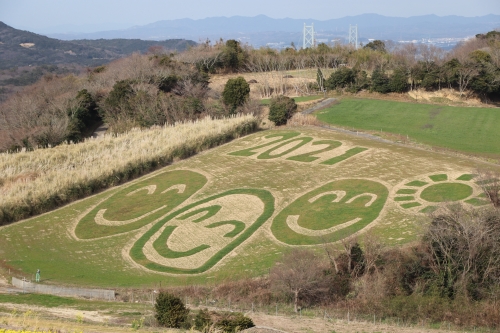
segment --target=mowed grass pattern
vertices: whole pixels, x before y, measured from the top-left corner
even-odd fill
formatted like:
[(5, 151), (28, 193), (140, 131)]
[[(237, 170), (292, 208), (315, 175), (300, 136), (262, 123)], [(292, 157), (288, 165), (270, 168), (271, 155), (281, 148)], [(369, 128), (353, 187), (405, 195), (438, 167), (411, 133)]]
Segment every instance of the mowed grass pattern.
[[(459, 176), (471, 174), (482, 163), (478, 161), (374, 141), (359, 136), (345, 134), (318, 128), (297, 127), (292, 129), (261, 131), (170, 165), (149, 175), (66, 206), (46, 214), (0, 228), (0, 255), (7, 265), (17, 270), (15, 276), (31, 279), (38, 268), (42, 270), (42, 283), (65, 284), (112, 288), (134, 286), (167, 286), (215, 283), (229, 279), (262, 276), (293, 246), (305, 245), (321, 255), (325, 255), (320, 235), (327, 229), (328, 242), (359, 232), (361, 243), (367, 229), (388, 246), (405, 244), (414, 241), (419, 235), (425, 215), (417, 213), (427, 207), (417, 195), (426, 187), (456, 181)], [(199, 266), (192, 264), (192, 268), (168, 267), (142, 250), (155, 249), (167, 257), (189, 256), (191, 250), (208, 243), (202, 240), (191, 247), (170, 247), (167, 236), (156, 239), (169, 226), (182, 226), (182, 221), (203, 225), (202, 217), (208, 217), (199, 209), (236, 194), (257, 195), (265, 206), (251, 225), (246, 220), (224, 215), (207, 223), (207, 234), (218, 228), (225, 239), (229, 240), (221, 250)], [(199, 189), (176, 206), (158, 212), (162, 217), (150, 216), (155, 219), (146, 225), (139, 223), (127, 231), (118, 224), (112, 233), (101, 232), (101, 226), (83, 218), (96, 214), (99, 209), (110, 209), (102, 215), (109, 220), (128, 220), (146, 214), (141, 209), (125, 206), (134, 204), (133, 197), (138, 196), (153, 211), (163, 202), (155, 196), (189, 195), (189, 182), (196, 180), (193, 174), (199, 174)], [(264, 160), (257, 157), (285, 141), (309, 136), (313, 140), (284, 155), (277, 151)], [(289, 215), (303, 215), (297, 221), (298, 226), (307, 229), (303, 238), (287, 229)], [(358, 146), (365, 150), (332, 165), (323, 163), (344, 155)], [(343, 143), (338, 147), (318, 154), (324, 147), (314, 142)], [(435, 182), (428, 176), (446, 174), (448, 180)], [(367, 206), (371, 200), (370, 196), (353, 197), (366, 193), (377, 195), (378, 200)], [(341, 200), (332, 193), (317, 197), (324, 192), (347, 192)], [(363, 219), (339, 229), (330, 229), (357, 218)], [(396, 197), (414, 196), (414, 201), (395, 201)], [(187, 186), (184, 190), (178, 187), (162, 194), (166, 189), (183, 184)], [(244, 221), (247, 226), (243, 231), (235, 221)], [(173, 182), (166, 174), (178, 174)], [(467, 182), (476, 189), (474, 180)], [(315, 214), (319, 219), (306, 219)], [(285, 218), (280, 222), (276, 220), (278, 216)], [(346, 210), (351, 205), (355, 211)], [(303, 156), (295, 160), (290, 157)]]
[(338, 104), (317, 113), (318, 119), (327, 123), (346, 127), (372, 131), (380, 131), (407, 136), (411, 139), (426, 144), (474, 154), (488, 155), (492, 157), (500, 157), (500, 108), (457, 107), (388, 101), (353, 99), (342, 99)]

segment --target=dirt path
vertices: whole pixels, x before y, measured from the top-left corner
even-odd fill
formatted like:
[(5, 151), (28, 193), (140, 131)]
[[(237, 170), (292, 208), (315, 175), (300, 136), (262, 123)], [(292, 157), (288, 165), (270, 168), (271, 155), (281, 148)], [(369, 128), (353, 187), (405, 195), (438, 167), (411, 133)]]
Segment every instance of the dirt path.
[(47, 315), (62, 319), (70, 319), (74, 320), (80, 318), (85, 321), (90, 322), (97, 322), (99, 323), (112, 322), (115, 318), (111, 316), (102, 314), (98, 311), (85, 311), (68, 308), (54, 307), (45, 307), (28, 305), (22, 304), (4, 303), (0, 303), (3, 308), (6, 308), (19, 313), (25, 313), (28, 311), (34, 312), (38, 314)]
[(295, 332), (299, 333), (322, 332), (338, 332), (347, 333), (364, 332), (368, 333), (372, 332), (403, 333), (417, 333), (432, 332), (436, 333), (453, 332), (457, 331), (449, 331), (448, 328), (444, 329), (433, 329), (422, 327), (405, 327), (380, 323), (359, 322), (357, 321), (347, 323), (347, 320), (324, 320), (320, 318), (293, 318), (260, 314), (246, 314), (251, 318), (257, 327), (246, 331), (250, 333)]
[(328, 98), (303, 111), (300, 113), (304, 114), (304, 115), (313, 113), (313, 112), (327, 107), (331, 105), (337, 101), (337, 99), (335, 98)]
[[(331, 318), (324, 319), (319, 317), (315, 318), (278, 316), (270, 314), (249, 312), (244, 314), (252, 319), (256, 327), (245, 331), (249, 333), (311, 333), (336, 332), (349, 333), (362, 332), (369, 333), (373, 332), (388, 333), (415, 333), (434, 332), (432, 333), (459, 332), (451, 330), (446, 327), (442, 329), (431, 329), (427, 327), (412, 327), (360, 321), (350, 321)], [(61, 325), (67, 325), (67, 320), (74, 321), (82, 321), (90, 324), (115, 323), (120, 323), (120, 318), (106, 314), (106, 310), (96, 311), (85, 311), (69, 308), (56, 307), (52, 308), (22, 304), (1, 303), (2, 308), (19, 313), (28, 313), (33, 312), (29, 315), (34, 318), (39, 318), (39, 315), (48, 316), (54, 327)], [(7, 313), (5, 318), (0, 312), (0, 317), (10, 321), (12, 315)], [(222, 309), (208, 307), (209, 310), (221, 311)], [(201, 307), (190, 307), (194, 312)], [(145, 330), (150, 330), (146, 326)]]

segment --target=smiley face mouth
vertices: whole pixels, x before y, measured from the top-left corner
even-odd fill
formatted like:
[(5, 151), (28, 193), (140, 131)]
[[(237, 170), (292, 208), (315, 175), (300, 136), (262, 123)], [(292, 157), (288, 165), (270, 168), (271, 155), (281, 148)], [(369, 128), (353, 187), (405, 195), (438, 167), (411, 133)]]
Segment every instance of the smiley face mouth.
[(286, 221), (287, 225), (296, 233), (308, 236), (324, 236), (330, 234), (334, 232), (348, 227), (362, 220), (362, 218), (356, 218), (344, 223), (326, 229), (318, 230), (314, 230), (302, 227), (298, 223), (300, 215), (289, 215)]
[(362, 179), (344, 179), (328, 183), (299, 197), (276, 216), (271, 227), (273, 234), (278, 240), (290, 245), (310, 245), (336, 241), (356, 233), (378, 218), (384, 206), (388, 196), (388, 189), (380, 183), (375, 181)]

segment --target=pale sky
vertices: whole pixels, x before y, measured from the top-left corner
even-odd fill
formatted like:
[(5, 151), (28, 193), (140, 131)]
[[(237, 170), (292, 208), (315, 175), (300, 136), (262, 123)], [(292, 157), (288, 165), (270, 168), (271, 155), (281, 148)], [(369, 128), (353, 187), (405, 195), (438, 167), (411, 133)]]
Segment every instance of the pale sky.
[(324, 20), (369, 13), (373, 13), (389, 16), (404, 17), (434, 14), (440, 16), (455, 15), (472, 17), (493, 14), (500, 15), (500, 0), (356, 0), (350, 1), (324, 0), (161, 0), (0, 0), (0, 21), (17, 28), (43, 33), (91, 32), (100, 30), (123, 29), (136, 25), (143, 25), (157, 21), (186, 18), (197, 19), (220, 16), (255, 16), (261, 14), (274, 18), (287, 18)]

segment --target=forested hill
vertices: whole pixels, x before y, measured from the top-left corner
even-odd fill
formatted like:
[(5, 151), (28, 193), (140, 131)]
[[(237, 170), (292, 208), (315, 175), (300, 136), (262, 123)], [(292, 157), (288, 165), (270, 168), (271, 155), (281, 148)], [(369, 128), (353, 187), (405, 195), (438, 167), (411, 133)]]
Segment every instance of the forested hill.
[(146, 53), (151, 47), (158, 46), (162, 47), (167, 50), (184, 51), (190, 46), (194, 46), (198, 43), (190, 40), (180, 39), (171, 39), (160, 41), (133, 39), (98, 39), (96, 40), (85, 39), (81, 40), (72, 40), (73, 43), (104, 50), (123, 55), (127, 55), (136, 52)]
[(162, 41), (145, 41), (137, 39), (133, 40), (120, 39), (104, 40), (87, 40), (63, 41), (26, 31), (15, 29), (0, 21), (0, 69), (6, 69), (15, 67), (26, 66), (68, 64), (76, 64), (86, 66), (90, 66), (99, 65), (124, 56), (134, 52), (145, 52), (152, 46), (161, 46), (167, 49), (181, 51), (196, 43), (192, 41), (179, 39)]

